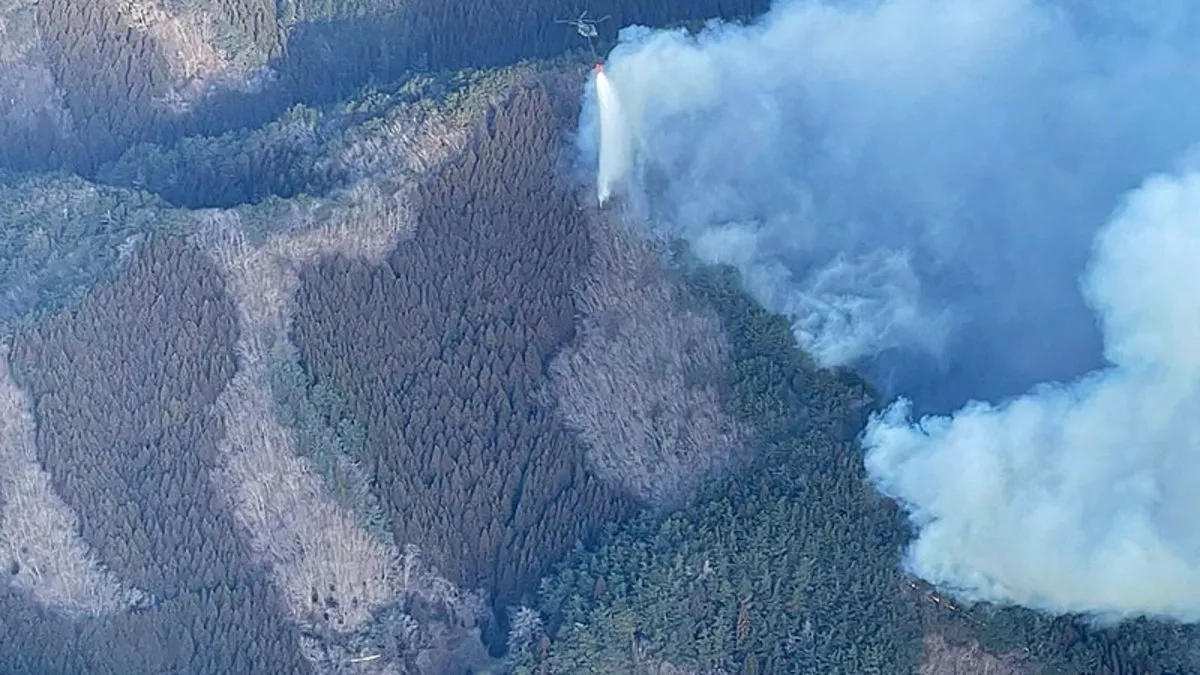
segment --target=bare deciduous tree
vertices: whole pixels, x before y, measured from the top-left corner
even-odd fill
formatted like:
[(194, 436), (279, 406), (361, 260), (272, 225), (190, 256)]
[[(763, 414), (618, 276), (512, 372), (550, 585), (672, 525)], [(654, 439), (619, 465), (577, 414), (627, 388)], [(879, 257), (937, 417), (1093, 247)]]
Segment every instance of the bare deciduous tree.
[(443, 624), (434, 623), (425, 631), (420, 650), (415, 660), (416, 671), (421, 675), (442, 675), (446, 673), (454, 673), (471, 672), (470, 668), (489, 661), (477, 629), (465, 632), (448, 630)]
[(917, 675), (1021, 675), (1031, 671), (1030, 659), (1018, 652), (998, 656), (985, 651), (978, 643), (973, 641), (967, 644), (951, 645), (941, 634), (931, 634), (924, 639), (924, 656)]
[[(257, 557), (268, 564), (295, 620), (331, 635), (346, 635), (367, 629), (374, 615), (408, 598), (418, 598), (456, 625), (431, 621), (423, 626), (404, 614), (400, 618), (414, 653), (445, 641), (429, 631), (459, 636), (487, 612), (485, 600), (479, 593), (465, 593), (424, 564), (416, 547), (401, 549), (363, 529), (352, 514), (334, 500), (306, 458), (297, 455), (292, 431), (277, 422), (268, 380), (272, 365), (299, 358), (288, 337), (299, 268), (334, 252), (377, 262), (413, 233), (415, 184), (399, 175), (363, 179), (326, 200), (290, 209), (277, 233), (254, 246), (244, 234), (243, 210), (208, 211), (197, 238), (211, 247), (237, 305), (240, 325), (239, 372), (217, 401), (227, 432), (220, 446), (224, 464), (213, 477), (246, 532)], [(309, 640), (304, 653), (316, 666), (336, 673), (351, 657), (337, 642)], [(379, 658), (368, 666), (376, 672), (399, 672), (393, 658)]]
[[(61, 92), (57, 87), (45, 52), (38, 24), (34, 16), (36, 9), (36, 0), (0, 0), (0, 128), (9, 134), (16, 129), (32, 130), (45, 120), (54, 120), (61, 134), (70, 133), (72, 122)], [(6, 130), (5, 123), (12, 125)]]
[(468, 136), (467, 125), (453, 123), (440, 112), (428, 106), (417, 105), (400, 111), (396, 114), (373, 125), (350, 129), (335, 149), (330, 162), (336, 170), (345, 172), (357, 179), (387, 174), (421, 174), (444, 162), (462, 148)]
[(269, 394), (250, 372), (241, 370), (217, 402), (228, 432), (220, 446), (225, 462), (216, 478), (232, 500), (236, 517), (250, 535), (252, 548), (261, 560), (270, 565), (295, 619), (341, 631), (355, 631), (367, 621), (374, 609), (395, 599), (395, 552), (358, 527), (354, 519), (331, 500), (305, 460), (292, 453), (290, 433), (274, 421)]
[(34, 423), (27, 398), (9, 375), (6, 346), (0, 353), (0, 537), (0, 561), (4, 566), (3, 575), (15, 586), (28, 592), (40, 603), (69, 615), (94, 616), (119, 611), (139, 601), (143, 595), (140, 590), (124, 587), (116, 577), (104, 568), (80, 536), (78, 517), (53, 490), (49, 475), (38, 463), (35, 446)]
[(510, 619), (510, 627), (507, 639), (508, 654), (515, 654), (526, 649), (544, 635), (543, 621), (540, 614), (535, 610), (522, 604), (514, 610)]
[(659, 253), (651, 242), (620, 226), (593, 224), (593, 253), (589, 275), (577, 294), (579, 333), (575, 343), (561, 352), (551, 364), (553, 389), (561, 414), (589, 446), (587, 457), (594, 470), (649, 504), (668, 504), (690, 491), (702, 478), (725, 467), (740, 447), (745, 433), (722, 408), (719, 384), (725, 373), (728, 349), (718, 317), (708, 308), (685, 307), (675, 284), (664, 273)]
[(307, 660), (315, 666), (315, 672), (330, 675), (406, 675), (409, 671), (401, 660), (386, 657), (378, 652), (364, 653), (337, 643), (331, 643), (309, 636), (300, 637), (301, 651)]
[[(149, 34), (160, 47), (171, 72), (173, 80), (169, 95), (159, 102), (178, 113), (186, 112), (195, 101), (214, 87), (245, 88), (255, 81), (254, 71), (267, 62), (267, 55), (257, 50), (249, 39), (234, 40), (228, 35), (223, 35), (216, 19), (207, 12), (191, 9), (173, 13), (166, 10), (155, 0), (116, 0), (117, 9), (130, 28)], [(228, 47), (235, 42), (239, 48), (234, 51)]]

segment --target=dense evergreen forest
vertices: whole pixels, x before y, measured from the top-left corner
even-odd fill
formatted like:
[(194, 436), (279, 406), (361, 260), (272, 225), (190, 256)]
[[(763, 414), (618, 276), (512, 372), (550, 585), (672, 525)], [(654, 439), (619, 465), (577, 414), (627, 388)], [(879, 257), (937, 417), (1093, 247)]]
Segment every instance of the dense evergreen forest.
[(544, 87), (518, 88), (458, 157), (423, 187), (424, 209), (412, 240), (400, 244), (384, 264), (373, 266), (339, 257), (325, 259), (301, 273), (293, 337), (311, 380), (325, 383), (351, 404), (325, 411), (330, 423), (352, 418), (362, 425), (367, 438), (356, 457), (385, 489), (383, 499), (396, 538), (439, 553), (437, 565), (459, 583), (489, 588), (502, 604), (518, 599), (521, 589), (529, 589), (574, 542), (630, 510), (625, 499), (584, 471), (579, 444), (539, 399), (550, 355), (573, 337), (572, 285), (586, 262), (587, 230), (556, 168), (557, 124)]
[[(856, 434), (877, 400), (854, 372), (821, 370), (797, 347), (787, 322), (753, 303), (730, 268), (702, 266), (669, 243), (645, 241), (615, 210), (597, 211), (572, 179), (569, 142), (590, 57), (571, 27), (552, 22), (585, 9), (560, 0), (458, 4), (413, 0), (0, 0), (0, 527), (0, 673), (1032, 673), (1162, 675), (1200, 672), (1200, 631), (1145, 620), (1102, 629), (1075, 617), (1048, 618), (1025, 610), (959, 606), (898, 568), (908, 530), (898, 508), (867, 485)], [(677, 3), (595, 0), (585, 8), (606, 21), (597, 48), (613, 43), (616, 26), (677, 24), (763, 12), (766, 0), (705, 0)]]
[(120, 279), (96, 288), (78, 305), (14, 336), (11, 358), (16, 381), (33, 396), (38, 460), (52, 478), (52, 487), (80, 517), (81, 538), (119, 578), (147, 595), (142, 607), (81, 628), (100, 633), (88, 641), (69, 641), (48, 664), (65, 672), (164, 672), (203, 669), (207, 672), (295, 672), (305, 666), (294, 633), (271, 617), (279, 603), (261, 571), (254, 569), (233, 531), (233, 521), (205, 480), (217, 458), (215, 444), (223, 428), (213, 417), (212, 403), (233, 374), (236, 325), (232, 304), (212, 263), (177, 240), (154, 240), (140, 251)]
[(538, 620), (510, 656), (518, 673), (1096, 673), (1196, 673), (1195, 649), (1200, 633), (1192, 628), (1141, 621), (1102, 631), (1070, 617), (1049, 619), (1023, 609), (964, 608), (898, 571), (898, 552), (906, 537), (899, 511), (867, 485), (859, 451), (851, 439), (868, 409), (869, 389), (851, 373), (820, 371), (796, 346), (786, 319), (768, 314), (741, 293), (735, 272), (728, 267), (694, 270), (692, 285), (719, 310), (733, 345), (733, 409), (757, 423), (763, 449), (746, 471), (709, 483), (689, 507), (664, 517), (643, 513), (610, 534), (598, 548), (578, 550), (541, 584)]

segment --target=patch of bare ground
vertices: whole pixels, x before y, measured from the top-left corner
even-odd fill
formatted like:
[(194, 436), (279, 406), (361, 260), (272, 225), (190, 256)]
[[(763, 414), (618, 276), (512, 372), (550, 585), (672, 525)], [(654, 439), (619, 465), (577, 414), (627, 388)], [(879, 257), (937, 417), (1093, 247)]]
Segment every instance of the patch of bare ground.
[(641, 500), (653, 504), (669, 504), (690, 492), (702, 479), (726, 468), (744, 445), (746, 431), (723, 410), (721, 388), (728, 359), (728, 347), (720, 321), (712, 309), (685, 302), (677, 283), (666, 275), (657, 245), (620, 225), (604, 223), (592, 220), (593, 249), (588, 277), (577, 291), (578, 338), (551, 362), (552, 388), (561, 413), (589, 447), (587, 458), (594, 470)]
[[(394, 543), (365, 530), (353, 513), (335, 501), (307, 458), (297, 454), (295, 432), (277, 421), (270, 381), (272, 367), (299, 358), (289, 339), (291, 314), (301, 268), (326, 255), (339, 254), (378, 262), (413, 233), (415, 182), (378, 176), (341, 191), (329, 202), (291, 211), (286, 227), (256, 245), (247, 240), (239, 211), (209, 211), (202, 236), (213, 251), (237, 305), (240, 325), (239, 371), (217, 402), (228, 433), (220, 446), (224, 465), (214, 478), (228, 497), (258, 559), (268, 564), (296, 622), (314, 632), (303, 640), (304, 655), (318, 667), (333, 672), (352, 666), (354, 672), (439, 672), (447, 660), (487, 658), (474, 623), (487, 611), (482, 596), (462, 592), (423, 563), (415, 546), (400, 550)], [(389, 646), (374, 641), (369, 634), (381, 620), (391, 625)], [(407, 161), (393, 160), (406, 167), (439, 160), (434, 151)], [(396, 608), (415, 604), (427, 609), (420, 619)], [(440, 140), (426, 140), (446, 155), (453, 146)], [(408, 144), (395, 141), (389, 149), (401, 153)], [(409, 143), (420, 145), (416, 137), (406, 137)]]
[(8, 350), (6, 345), (0, 349), (0, 505), (0, 560), (3, 564), (3, 575), (9, 583), (28, 593), (39, 603), (70, 616), (95, 616), (119, 611), (139, 601), (143, 594), (136, 589), (125, 588), (115, 576), (104, 568), (80, 536), (78, 517), (53, 490), (49, 474), (38, 463), (35, 445), (35, 425), (28, 398), (11, 378), (7, 362)]
[[(130, 28), (148, 34), (158, 46), (170, 68), (172, 80), (171, 92), (158, 102), (174, 113), (185, 113), (194, 102), (215, 87), (243, 89), (253, 87), (267, 58), (245, 40), (237, 40), (209, 13), (199, 9), (169, 12), (154, 0), (115, 0), (117, 9)], [(236, 50), (220, 47), (241, 42), (241, 48)]]
[(42, 38), (37, 25), (35, 10), (36, 0), (0, 0), (0, 130), (10, 135), (16, 130), (34, 130), (38, 124), (48, 120), (63, 135), (71, 133), (72, 123), (61, 93), (57, 88), (42, 45)]
[(960, 644), (951, 644), (941, 634), (935, 633), (926, 636), (924, 640), (924, 652), (922, 662), (917, 671), (918, 675), (1026, 675), (1036, 672), (1033, 664), (1028, 657), (1018, 652), (1000, 655), (995, 655), (983, 650), (976, 640)]

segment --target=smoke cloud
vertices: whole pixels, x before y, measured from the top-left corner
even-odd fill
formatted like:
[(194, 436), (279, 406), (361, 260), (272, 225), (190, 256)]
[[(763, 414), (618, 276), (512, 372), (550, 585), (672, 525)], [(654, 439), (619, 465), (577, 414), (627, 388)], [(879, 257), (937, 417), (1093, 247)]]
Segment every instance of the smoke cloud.
[(927, 417), (915, 426), (908, 423), (908, 402), (902, 399), (871, 421), (864, 434), (869, 475), (881, 490), (905, 504), (921, 533), (907, 554), (906, 565), (922, 577), (973, 599), (1016, 603), (1040, 609), (1091, 613), (1111, 617), (1133, 614), (1200, 620), (1200, 377), (1200, 199), (1200, 171), (1150, 178), (1098, 235), (1093, 262), (1082, 287), (1101, 320), (1109, 366), (1067, 385), (1047, 385), (997, 406), (973, 402), (952, 417)]
[[(868, 469), (877, 487), (906, 506), (920, 532), (905, 561), (913, 572), (965, 598), (1111, 616), (1142, 614), (1200, 618), (1200, 522), (1200, 498), (1188, 498), (1200, 476), (1187, 460), (1200, 456), (1200, 286), (1186, 276), (1200, 249), (1200, 186), (1192, 163), (1178, 170), (1178, 161), (1200, 138), (1200, 6), (1182, 0), (880, 0), (842, 3), (781, 2), (753, 25), (712, 24), (699, 34), (626, 27), (604, 68), (621, 114), (623, 171), (605, 174), (609, 191), (659, 233), (684, 238), (700, 258), (739, 267), (748, 290), (769, 309), (789, 315), (799, 342), (825, 365), (856, 365), (889, 396), (904, 396), (864, 432)], [(590, 111), (581, 118), (580, 146), (592, 160), (615, 149), (596, 147), (600, 114)]]
[[(1094, 319), (1078, 292), (1077, 279), (1086, 264), (1091, 238), (1124, 193), (1177, 158), (1200, 131), (1199, 9), (1184, 0), (1082, 2), (1038, 0), (887, 0), (850, 3), (783, 2), (753, 25), (713, 24), (693, 38), (684, 32), (625, 28), (604, 69), (620, 106), (631, 160), (620, 176), (607, 175), (613, 191), (665, 233), (686, 238), (701, 258), (740, 267), (750, 291), (770, 309), (794, 317), (797, 337), (823, 364), (863, 366), (886, 392), (911, 394), (920, 406), (946, 411), (971, 398), (1015, 395), (1044, 380), (1068, 380), (1100, 365), (1101, 346)], [(578, 138), (595, 159), (600, 115), (589, 110)]]

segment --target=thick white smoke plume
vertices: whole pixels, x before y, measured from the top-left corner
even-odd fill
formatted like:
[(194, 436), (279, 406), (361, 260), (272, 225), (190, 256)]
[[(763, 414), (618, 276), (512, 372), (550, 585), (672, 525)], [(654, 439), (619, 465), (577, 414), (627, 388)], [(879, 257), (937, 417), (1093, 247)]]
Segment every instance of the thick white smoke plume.
[(1100, 317), (1110, 366), (1066, 386), (1048, 385), (998, 406), (973, 402), (952, 418), (930, 417), (910, 426), (907, 401), (900, 401), (869, 424), (864, 436), (868, 470), (875, 484), (907, 506), (920, 532), (905, 561), (916, 574), (975, 599), (1013, 602), (1036, 608), (1113, 616), (1144, 614), (1200, 621), (1200, 375), (1200, 170), (1151, 179), (1132, 197), (1099, 236), (1084, 291)]
[[(879, 0), (871, 2), (782, 2), (753, 25), (714, 24), (694, 38), (683, 32), (627, 28), (606, 62), (606, 74), (622, 110), (626, 149), (604, 148), (632, 161), (612, 162), (628, 170), (605, 178), (660, 227), (690, 240), (701, 258), (737, 265), (760, 302), (794, 317), (797, 337), (822, 363), (864, 365), (885, 390), (916, 395), (918, 406), (948, 409), (971, 397), (1016, 395), (1042, 379), (1070, 379), (1100, 364), (1100, 335), (1076, 288), (1093, 234), (1121, 196), (1150, 172), (1162, 170), (1196, 139), (1200, 125), (1200, 7), (1186, 0)], [(579, 136), (595, 152), (600, 117), (589, 110)]]
[[(782, 2), (754, 25), (712, 25), (700, 34), (627, 28), (605, 67), (627, 130), (627, 171), (607, 178), (654, 227), (688, 240), (700, 258), (737, 265), (751, 292), (770, 309), (791, 315), (798, 340), (826, 365), (857, 365), (888, 393), (907, 396), (867, 429), (868, 467), (877, 486), (906, 505), (921, 531), (907, 561), (914, 571), (967, 597), (1112, 616), (1152, 614), (1200, 620), (1200, 496), (1200, 473), (1188, 461), (1200, 458), (1200, 286), (1185, 276), (1200, 251), (1200, 200), (1195, 173), (1143, 181), (1168, 170), (1200, 139), (1200, 6), (1186, 0), (867, 0), (841, 3)], [(909, 425), (911, 410), (955, 410), (959, 413)], [(596, 114), (582, 117), (580, 139), (598, 139)], [(994, 407), (973, 400), (1012, 401)]]

